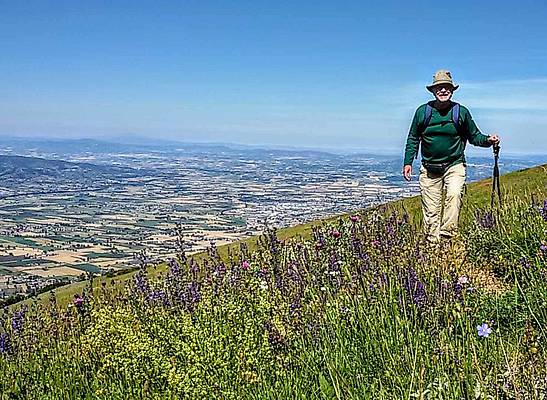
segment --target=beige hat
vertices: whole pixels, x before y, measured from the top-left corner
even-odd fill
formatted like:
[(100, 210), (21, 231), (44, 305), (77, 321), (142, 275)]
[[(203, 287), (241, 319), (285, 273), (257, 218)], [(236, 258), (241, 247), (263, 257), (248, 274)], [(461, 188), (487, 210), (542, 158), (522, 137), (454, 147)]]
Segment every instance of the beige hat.
[(450, 84), (453, 88), (453, 90), (457, 90), (459, 86), (454, 84), (452, 79), (451, 72), (446, 70), (437, 70), (433, 76), (433, 83), (430, 85), (426, 86), (427, 90), (431, 92), (433, 92), (433, 88), (438, 85), (445, 84)]

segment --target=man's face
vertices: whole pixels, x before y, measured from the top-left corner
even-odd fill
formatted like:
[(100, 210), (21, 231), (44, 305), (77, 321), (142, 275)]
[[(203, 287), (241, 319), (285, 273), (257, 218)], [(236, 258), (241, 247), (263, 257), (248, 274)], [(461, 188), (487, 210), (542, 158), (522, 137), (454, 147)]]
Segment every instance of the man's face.
[(453, 92), (453, 87), (449, 84), (440, 84), (442, 85), (435, 86), (433, 89), (433, 95), (434, 93), (436, 99), (440, 102), (446, 102), (450, 100), (452, 96)]

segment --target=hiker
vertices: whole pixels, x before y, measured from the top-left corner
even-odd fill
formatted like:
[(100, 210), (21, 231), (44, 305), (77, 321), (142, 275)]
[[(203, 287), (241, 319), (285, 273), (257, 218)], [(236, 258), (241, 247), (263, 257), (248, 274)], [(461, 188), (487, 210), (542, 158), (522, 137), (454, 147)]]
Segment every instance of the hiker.
[[(486, 136), (479, 131), (467, 108), (451, 100), (454, 92), (460, 86), (454, 84), (451, 74), (448, 70), (440, 70), (434, 73), (432, 84), (425, 87), (435, 96), (434, 100), (420, 106), (415, 112), (406, 143), (404, 158), (403, 176), (407, 181), (411, 181), (413, 160), (417, 157), (418, 149), (421, 142), (421, 152), (422, 164), (420, 168), (419, 180), (426, 238), (431, 242), (437, 243), (442, 239), (449, 239), (456, 234), (466, 175), (466, 163), (464, 153), (466, 142), (481, 147), (499, 146), (500, 139), (497, 134)], [(443, 206), (443, 190), (445, 190), (445, 197)]]

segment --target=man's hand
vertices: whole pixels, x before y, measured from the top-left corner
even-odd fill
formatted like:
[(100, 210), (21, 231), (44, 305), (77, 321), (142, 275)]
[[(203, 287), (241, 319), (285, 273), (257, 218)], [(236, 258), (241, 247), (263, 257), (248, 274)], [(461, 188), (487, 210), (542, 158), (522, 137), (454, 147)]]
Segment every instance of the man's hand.
[(498, 146), (500, 142), (500, 138), (499, 137), (497, 134), (495, 134), (488, 136), (488, 139), (487, 139), (490, 144), (494, 146)]
[(410, 181), (411, 179), (412, 170), (412, 166), (410, 165), (405, 165), (403, 169), (403, 175), (405, 180)]

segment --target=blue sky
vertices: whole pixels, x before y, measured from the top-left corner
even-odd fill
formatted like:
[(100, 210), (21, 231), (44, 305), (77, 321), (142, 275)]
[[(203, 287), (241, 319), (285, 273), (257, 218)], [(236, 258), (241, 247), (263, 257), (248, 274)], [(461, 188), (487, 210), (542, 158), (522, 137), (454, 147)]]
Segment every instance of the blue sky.
[(382, 2), (268, 2), (244, 1), (118, 2), (114, 1), (74, 2), (1, 2), (0, 27), (0, 136), (99, 137), (135, 135), (187, 141), (236, 143), (394, 151), (402, 148), (414, 109), (431, 97), (425, 88), (437, 68), (449, 68), (460, 87), (454, 99), (469, 107), (483, 133), (499, 132), (506, 152), (547, 152), (547, 5), (541, 1), (534, 1)]

